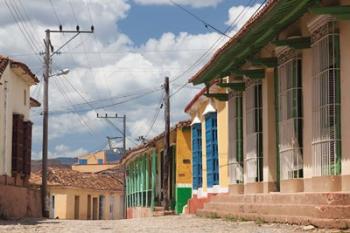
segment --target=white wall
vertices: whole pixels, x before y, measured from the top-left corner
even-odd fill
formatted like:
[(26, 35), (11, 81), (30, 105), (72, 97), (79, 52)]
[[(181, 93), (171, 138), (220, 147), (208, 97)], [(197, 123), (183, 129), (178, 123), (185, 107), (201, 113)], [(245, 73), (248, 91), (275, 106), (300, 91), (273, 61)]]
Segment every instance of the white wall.
[[(30, 84), (25, 82), (22, 78), (18, 77), (9, 67), (11, 66), (8, 65), (1, 77), (0, 81), (3, 85), (0, 85), (0, 175), (11, 175), (11, 170), (12, 140), (12, 117), (13, 113), (23, 114), (25, 120), (29, 120), (30, 102)], [(5, 126), (5, 85), (5, 81), (7, 86), (7, 96), (6, 100), (7, 104), (6, 113), (6, 127)], [(24, 105), (24, 98), (26, 99), (26, 105)], [(26, 92), (26, 96), (24, 97), (24, 89)], [(5, 127), (7, 132), (5, 134)], [(4, 146), (6, 140), (6, 147)]]

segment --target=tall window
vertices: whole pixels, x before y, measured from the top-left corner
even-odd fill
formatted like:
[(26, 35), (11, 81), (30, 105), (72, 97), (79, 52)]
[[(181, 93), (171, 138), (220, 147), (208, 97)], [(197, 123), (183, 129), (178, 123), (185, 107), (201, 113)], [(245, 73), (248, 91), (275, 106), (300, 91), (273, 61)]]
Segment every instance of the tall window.
[(260, 79), (256, 81), (251, 81), (248, 85), (246, 89), (246, 128), (247, 132), (246, 155), (246, 165), (248, 182), (259, 182), (263, 180), (263, 138), (262, 131), (263, 133), (262, 120), (262, 83)]
[(196, 123), (192, 125), (192, 169), (193, 185), (193, 189), (197, 189), (201, 187), (202, 187), (202, 138), (201, 123)]
[(82, 165), (87, 165), (87, 159), (79, 159), (79, 164)]
[(242, 97), (242, 93), (240, 92), (238, 93), (234, 93), (233, 98), (232, 104), (233, 110), (233, 118), (229, 120), (233, 120), (232, 145), (233, 149), (229, 156), (229, 169), (230, 181), (232, 184), (236, 184), (243, 183), (243, 118)]
[(210, 112), (205, 115), (206, 137), (206, 145), (207, 167), (207, 183), (208, 187), (212, 187), (214, 185), (218, 185), (219, 183), (219, 177), (218, 156), (218, 152), (217, 131), (217, 113), (215, 112)]
[(314, 170), (315, 176), (332, 175), (339, 175), (341, 172), (341, 157), (340, 106), (340, 60), (339, 37), (336, 22), (328, 22), (313, 32), (312, 37), (313, 67), (313, 138), (312, 142)]
[(298, 178), (303, 177), (303, 136), (302, 131), (303, 127), (302, 96), (302, 65), (301, 58), (296, 50), (288, 50), (279, 56), (278, 77), (278, 112), (279, 144), (280, 168), (280, 176), (282, 180)]

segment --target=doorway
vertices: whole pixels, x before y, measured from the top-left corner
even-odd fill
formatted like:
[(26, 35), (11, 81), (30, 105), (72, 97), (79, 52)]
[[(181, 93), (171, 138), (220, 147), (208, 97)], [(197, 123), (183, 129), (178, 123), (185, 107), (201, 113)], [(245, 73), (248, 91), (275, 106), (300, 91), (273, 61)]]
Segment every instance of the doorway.
[(80, 198), (79, 196), (75, 196), (74, 201), (74, 219), (79, 219), (80, 208), (79, 203), (80, 205), (79, 201), (80, 203)]
[(93, 211), (92, 215), (92, 219), (95, 220), (97, 220), (98, 214), (98, 200), (97, 198), (93, 198), (92, 211)]
[(87, 219), (90, 220), (91, 220), (91, 195), (88, 195), (87, 198)]

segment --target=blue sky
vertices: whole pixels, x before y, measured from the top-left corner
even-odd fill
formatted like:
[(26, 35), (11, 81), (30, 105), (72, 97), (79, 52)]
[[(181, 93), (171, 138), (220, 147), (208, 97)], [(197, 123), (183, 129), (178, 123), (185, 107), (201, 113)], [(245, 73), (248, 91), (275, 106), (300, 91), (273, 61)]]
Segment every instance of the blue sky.
[[(128, 147), (135, 147), (137, 137), (149, 133), (148, 138), (160, 134), (163, 128), (162, 111), (158, 114), (162, 93), (159, 88), (165, 76), (169, 76), (171, 80), (182, 74), (177, 80), (171, 83), (171, 92), (186, 83), (189, 78), (209, 60), (212, 55), (227, 39), (214, 31), (210, 31), (201, 23), (174, 5), (169, 4), (169, 0), (76, 0), (48, 1), (36, 0), (30, 1), (18, 0), (22, 3), (7, 0), (0, 3), (0, 53), (24, 62), (40, 77), (42, 72), (41, 56), (37, 54), (42, 50), (42, 41), (46, 27), (56, 29), (60, 23), (66, 28), (74, 28), (77, 23), (84, 29), (94, 23), (96, 35), (81, 35), (62, 50), (62, 54), (54, 57), (53, 71), (69, 67), (72, 71), (65, 77), (53, 78), (50, 85), (49, 157), (67, 156), (74, 157), (92, 151), (104, 148), (107, 143), (106, 136), (118, 136), (115, 128), (103, 120), (96, 118), (96, 112), (103, 113), (107, 111), (111, 113), (127, 114)], [(244, 10), (244, 14), (236, 21), (228, 33), (232, 36), (257, 9), (262, 0), (177, 0), (176, 2), (223, 32), (236, 16)], [(188, 85), (171, 98), (172, 124), (189, 117), (183, 112), (185, 106), (199, 90)], [(31, 119), (34, 123), (33, 136), (33, 159), (41, 158), (42, 130), (42, 109), (34, 109), (31, 114)], [(56, 49), (68, 39), (69, 35), (53, 35), (51, 40)], [(42, 102), (42, 83), (32, 88), (31, 95)], [(195, 66), (191, 65), (219, 39), (218, 44)], [(84, 102), (96, 101), (93, 108), (115, 104), (111, 107), (95, 110)], [(17, 18), (13, 11), (14, 7), (24, 15), (21, 19)], [(130, 97), (121, 98), (122, 95), (141, 96), (134, 100)], [(15, 21), (21, 21), (26, 30), (22, 27)], [(115, 122), (116, 126), (121, 127), (120, 122)], [(190, 67), (190, 71), (182, 73)], [(122, 105), (116, 103), (126, 101)], [(9, 34), (16, 36), (10, 38)]]
[[(194, 34), (207, 33), (208, 31), (203, 24), (179, 8), (172, 5), (149, 5), (145, 6), (132, 3), (131, 8), (126, 19), (121, 21), (119, 25), (121, 31), (129, 36), (133, 40), (136, 45), (140, 45), (150, 38), (158, 38), (165, 32), (172, 32), (176, 34), (183, 32), (189, 32)], [(216, 6), (199, 8), (195, 8), (190, 6), (184, 6), (184, 7), (212, 25), (223, 31), (227, 28), (226, 22), (228, 18), (228, 9), (234, 5), (239, 5), (246, 4), (250, 1), (239, 0), (241, 1), (233, 1), (227, 0), (220, 3)]]

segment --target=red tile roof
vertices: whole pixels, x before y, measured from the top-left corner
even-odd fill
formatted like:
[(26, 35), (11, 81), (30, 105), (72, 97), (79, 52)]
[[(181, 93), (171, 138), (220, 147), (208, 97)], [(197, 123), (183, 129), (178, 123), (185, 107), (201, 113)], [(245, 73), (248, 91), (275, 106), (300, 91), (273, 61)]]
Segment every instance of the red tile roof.
[[(123, 157), (121, 161), (121, 163), (124, 163), (128, 158), (133, 156), (133, 155), (142, 153), (146, 151), (151, 147), (152, 147), (154, 143), (164, 137), (164, 132), (162, 132), (162, 133), (153, 138), (149, 140), (144, 144), (142, 144), (131, 149), (127, 151), (127, 152)], [(190, 126), (191, 122), (190, 120), (184, 120), (186, 121), (181, 121), (171, 128), (170, 131), (171, 132), (177, 129), (177, 128), (181, 128)]]
[(34, 73), (32, 73), (32, 72), (27, 65), (23, 63), (9, 58), (10, 57), (5, 57), (1, 55), (0, 56), (0, 79), (3, 72), (6, 68), (6, 67), (9, 63), (13, 66), (21, 68), (23, 71), (31, 77), (34, 83), (39, 83), (39, 81), (37, 77), (36, 77)]
[[(90, 189), (100, 191), (123, 191), (123, 179), (117, 178), (115, 173), (111, 174), (103, 173), (83, 173), (66, 168), (56, 167), (48, 167), (48, 186), (69, 187), (75, 188)], [(30, 182), (34, 186), (41, 185), (41, 170), (31, 173)]]

